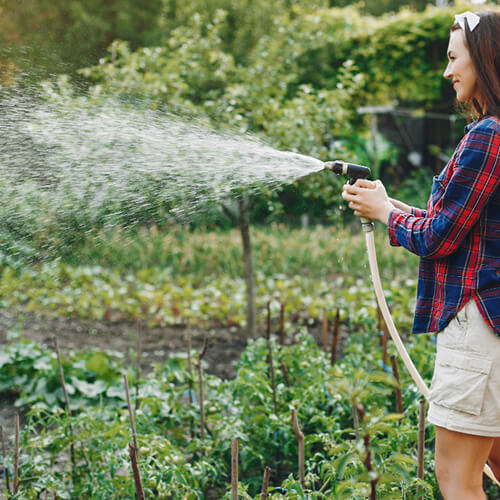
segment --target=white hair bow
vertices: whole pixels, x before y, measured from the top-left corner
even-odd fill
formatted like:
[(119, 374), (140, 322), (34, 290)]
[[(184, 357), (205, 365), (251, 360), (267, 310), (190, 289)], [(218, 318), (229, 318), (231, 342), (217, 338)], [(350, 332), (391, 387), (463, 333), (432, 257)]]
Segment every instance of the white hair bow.
[(476, 14), (468, 11), (461, 14), (455, 15), (455, 22), (459, 25), (462, 30), (466, 31), (465, 22), (466, 18), (470, 31), (472, 31), (476, 28), (480, 21), (480, 17)]

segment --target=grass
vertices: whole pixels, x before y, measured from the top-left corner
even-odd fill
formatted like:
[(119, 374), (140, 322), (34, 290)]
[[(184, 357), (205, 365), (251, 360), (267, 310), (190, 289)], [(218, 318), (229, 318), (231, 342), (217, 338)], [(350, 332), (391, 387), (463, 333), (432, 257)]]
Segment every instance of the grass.
[[(237, 229), (225, 231), (211, 231), (203, 228), (191, 230), (181, 226), (160, 229), (154, 226), (131, 232), (119, 228), (88, 238), (80, 248), (66, 259), (69, 265), (98, 265), (121, 272), (128, 272), (148, 268), (170, 268), (175, 275), (204, 278), (208, 275), (212, 276), (241, 277), (243, 270), (241, 237)], [(343, 227), (319, 226), (307, 229), (291, 228), (285, 225), (272, 224), (266, 227), (252, 227), (251, 232), (252, 247), (255, 270), (265, 275), (283, 274), (288, 277), (299, 275), (315, 278), (343, 274), (364, 278), (368, 272), (364, 234), (357, 230), (353, 232)], [(381, 271), (384, 277), (389, 280), (403, 273), (414, 276), (418, 259), (404, 250), (390, 247), (385, 229), (379, 225), (376, 229), (377, 252)]]

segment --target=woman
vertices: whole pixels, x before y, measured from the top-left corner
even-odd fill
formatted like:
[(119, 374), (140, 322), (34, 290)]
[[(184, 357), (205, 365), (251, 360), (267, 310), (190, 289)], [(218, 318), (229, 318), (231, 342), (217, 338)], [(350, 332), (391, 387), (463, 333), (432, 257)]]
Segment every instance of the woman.
[(465, 135), (441, 174), (434, 178), (427, 210), (420, 210), (388, 197), (381, 181), (358, 180), (355, 185), (344, 185), (343, 197), (356, 214), (387, 224), (391, 244), (403, 246), (420, 257), (417, 303), (413, 328), (414, 333), (438, 332), (436, 362), (429, 398), (429, 421), (436, 426), (435, 455), (436, 474), (441, 492), (446, 500), (486, 499), (482, 486), (482, 471), (487, 460), (496, 477), (500, 479), (500, 13), (486, 11), (458, 15), (451, 29), (448, 50), (448, 64), (443, 76), (452, 82), (458, 101), (464, 105), (475, 121), (467, 126)]

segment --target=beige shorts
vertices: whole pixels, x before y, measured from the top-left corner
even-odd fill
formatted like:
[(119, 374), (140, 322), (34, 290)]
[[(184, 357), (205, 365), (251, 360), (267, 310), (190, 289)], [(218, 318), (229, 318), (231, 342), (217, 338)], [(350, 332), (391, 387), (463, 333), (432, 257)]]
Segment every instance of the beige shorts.
[(428, 419), (430, 423), (454, 431), (481, 436), (500, 437), (500, 338), (491, 330), (482, 317), (475, 302), (471, 300), (462, 308), (445, 329), (437, 335), (436, 361), (429, 396), (429, 406)]

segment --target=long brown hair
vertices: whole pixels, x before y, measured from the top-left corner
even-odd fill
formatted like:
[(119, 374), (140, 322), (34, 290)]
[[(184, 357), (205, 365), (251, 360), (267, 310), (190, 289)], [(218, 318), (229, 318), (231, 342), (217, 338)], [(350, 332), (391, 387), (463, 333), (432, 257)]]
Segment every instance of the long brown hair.
[[(477, 75), (479, 91), (483, 102), (479, 103), (475, 98), (466, 104), (466, 109), (471, 118), (478, 118), (485, 115), (492, 115), (500, 118), (500, 13), (493, 11), (480, 11), (475, 13), (480, 17), (480, 22), (472, 32), (466, 20), (465, 39)], [(451, 32), (462, 28), (456, 23), (452, 26)]]

